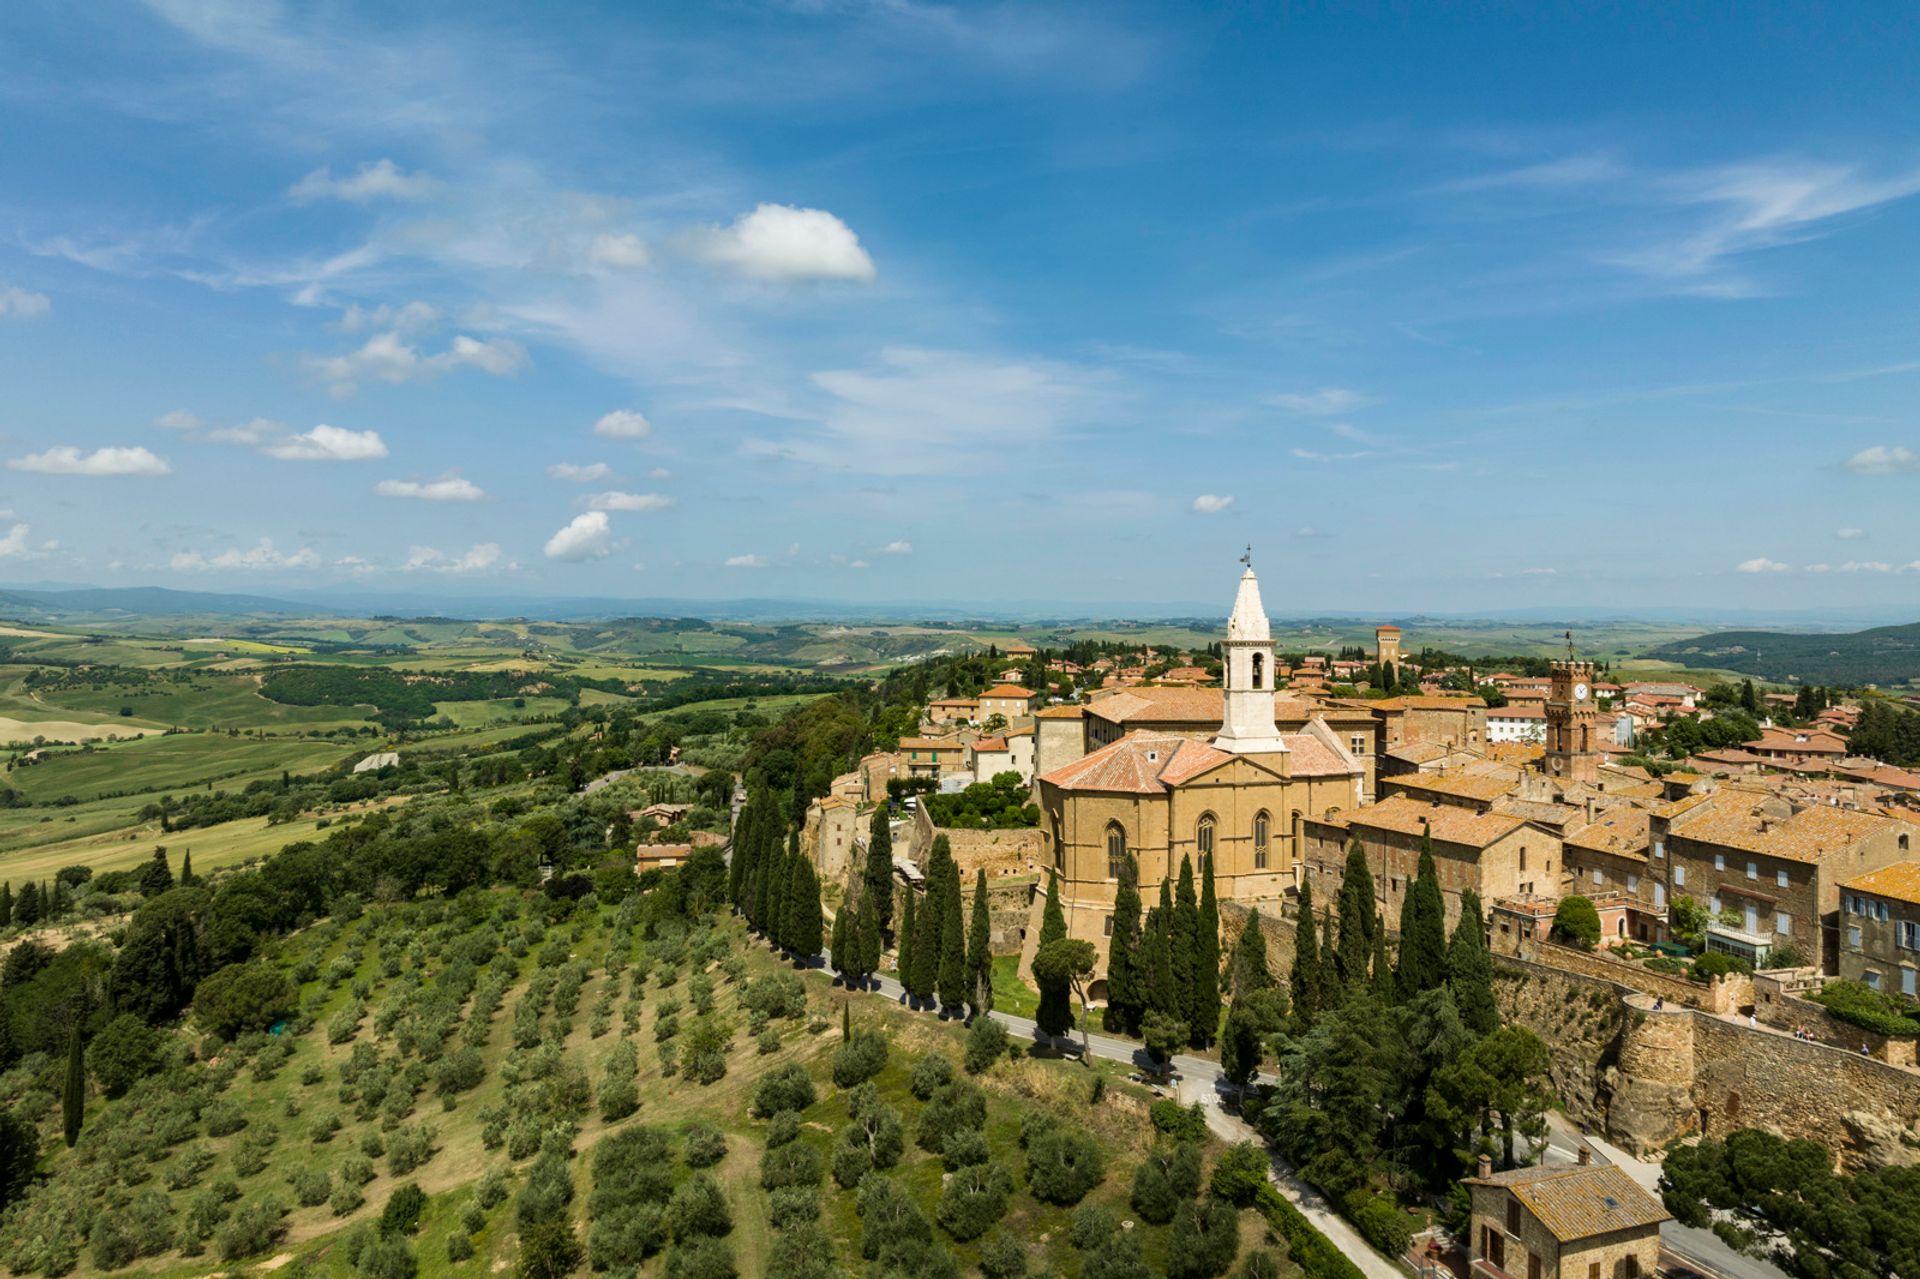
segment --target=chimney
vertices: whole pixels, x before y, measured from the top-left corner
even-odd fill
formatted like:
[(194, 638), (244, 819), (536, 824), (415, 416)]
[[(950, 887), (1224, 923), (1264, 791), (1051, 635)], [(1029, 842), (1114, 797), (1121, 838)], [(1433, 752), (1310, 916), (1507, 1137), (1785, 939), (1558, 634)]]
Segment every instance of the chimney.
[(1583, 1142), (1577, 1150), (1576, 1161), (1579, 1166), (1590, 1166), (1592, 1162), (1592, 1148)]
[(1491, 1155), (1483, 1153), (1478, 1157), (1477, 1172), (1478, 1178), (1485, 1179), (1492, 1177), (1493, 1169)]

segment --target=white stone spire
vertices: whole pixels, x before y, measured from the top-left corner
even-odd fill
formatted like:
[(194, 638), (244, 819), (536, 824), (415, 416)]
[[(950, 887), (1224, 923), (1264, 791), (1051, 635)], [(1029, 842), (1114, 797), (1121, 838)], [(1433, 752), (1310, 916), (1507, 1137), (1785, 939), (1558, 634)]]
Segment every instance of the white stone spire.
[(1274, 716), (1274, 658), (1268, 618), (1262, 603), (1257, 578), (1249, 561), (1239, 584), (1223, 647), (1225, 677), (1223, 725), (1212, 745), (1225, 752), (1250, 754), (1283, 752), (1288, 749), (1277, 728)]

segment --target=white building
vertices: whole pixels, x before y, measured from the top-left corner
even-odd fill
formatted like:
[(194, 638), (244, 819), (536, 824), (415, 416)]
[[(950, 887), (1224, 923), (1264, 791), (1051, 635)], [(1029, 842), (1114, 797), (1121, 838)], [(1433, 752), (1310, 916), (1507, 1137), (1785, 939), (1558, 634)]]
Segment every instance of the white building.
[(1538, 703), (1510, 703), (1504, 706), (1490, 709), (1486, 712), (1487, 740), (1491, 743), (1543, 743), (1545, 739), (1545, 707)]

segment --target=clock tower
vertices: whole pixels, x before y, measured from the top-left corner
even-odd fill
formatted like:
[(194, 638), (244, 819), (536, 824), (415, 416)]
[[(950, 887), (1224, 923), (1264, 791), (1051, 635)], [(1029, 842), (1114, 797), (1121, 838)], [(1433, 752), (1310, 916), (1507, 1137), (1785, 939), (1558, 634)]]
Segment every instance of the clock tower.
[(1599, 762), (1598, 709), (1593, 695), (1594, 663), (1573, 658), (1569, 636), (1569, 658), (1552, 662), (1549, 698), (1545, 706), (1546, 736), (1544, 764), (1549, 776), (1563, 782), (1597, 783)]

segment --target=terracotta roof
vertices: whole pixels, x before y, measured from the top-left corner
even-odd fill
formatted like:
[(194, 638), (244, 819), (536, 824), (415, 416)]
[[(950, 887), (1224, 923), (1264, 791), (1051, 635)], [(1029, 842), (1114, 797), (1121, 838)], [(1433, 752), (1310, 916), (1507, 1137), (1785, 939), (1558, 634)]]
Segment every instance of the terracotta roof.
[(1043, 776), (1040, 780), (1063, 789), (1146, 794), (1158, 794), (1210, 767), (1235, 758), (1197, 740), (1173, 734), (1138, 731)]
[(1376, 627), (1376, 633), (1383, 633), (1388, 632), (1395, 633), (1399, 633), (1401, 628), (1390, 624)]
[(1847, 749), (1845, 739), (1838, 734), (1822, 729), (1798, 730), (1784, 730), (1776, 728), (1766, 728), (1759, 739), (1743, 743), (1746, 748), (1757, 751), (1774, 751), (1791, 754), (1826, 754), (1843, 755)]
[(1884, 827), (1886, 818), (1824, 805), (1806, 809), (1782, 820), (1767, 820), (1749, 809), (1746, 804), (1729, 804), (1721, 794), (1722, 803), (1712, 812), (1673, 831), (1674, 835), (1691, 841), (1761, 853), (1786, 860), (1815, 863), (1842, 852)]
[(1499, 774), (1475, 774), (1448, 772), (1428, 773), (1388, 779), (1395, 785), (1406, 789), (1489, 802), (1507, 793), (1518, 778)]
[(1522, 1168), (1496, 1174), (1486, 1178), (1467, 1178), (1466, 1184), (1502, 1187), (1510, 1192), (1563, 1244), (1618, 1232), (1656, 1227), (1671, 1217), (1662, 1204), (1617, 1167), (1610, 1165)]
[(1497, 719), (1544, 719), (1544, 706), (1529, 704), (1510, 704), (1502, 707), (1490, 708), (1486, 714), (1489, 721)]
[(1566, 846), (1597, 852), (1645, 860), (1649, 850), (1649, 814), (1643, 809), (1623, 806), (1612, 810), (1586, 826), (1564, 837), (1563, 842)]
[(1715, 796), (1711, 793), (1702, 793), (1687, 796), (1675, 801), (1654, 806), (1650, 811), (1652, 816), (1670, 820), (1714, 801)]
[(945, 698), (931, 701), (928, 706), (978, 706), (978, 698)]
[(1459, 710), (1485, 706), (1484, 700), (1476, 696), (1438, 694), (1434, 695), (1423, 694), (1377, 699), (1365, 704), (1384, 710), (1417, 709)]
[(1039, 709), (1035, 714), (1035, 718), (1064, 719), (1070, 718), (1075, 719), (1083, 718), (1087, 708), (1081, 705), (1063, 705)]
[(1914, 904), (1920, 904), (1920, 861), (1910, 860), (1892, 864), (1841, 883), (1842, 888), (1868, 893)]
[(898, 750), (950, 750), (959, 751), (963, 744), (953, 739), (909, 738), (901, 738)]
[(982, 701), (989, 698), (1000, 699), (1031, 699), (1036, 695), (1026, 688), (1016, 685), (1004, 684), (995, 686), (980, 695)]
[(1479, 813), (1453, 805), (1427, 803), (1404, 796), (1395, 796), (1378, 803), (1334, 814), (1322, 819), (1326, 823), (1349, 828), (1376, 829), (1417, 836), (1430, 828), (1434, 841), (1476, 848), (1484, 848), (1527, 824), (1525, 818), (1501, 813)]
[(1443, 758), (1454, 753), (1456, 748), (1436, 743), (1414, 742), (1391, 748), (1386, 753), (1395, 759), (1410, 763), (1419, 764)]
[(973, 747), (976, 753), (992, 751), (1004, 751), (1008, 748), (1004, 737), (994, 736), (984, 736), (976, 740)]

